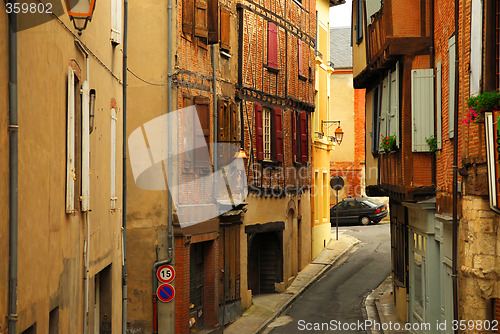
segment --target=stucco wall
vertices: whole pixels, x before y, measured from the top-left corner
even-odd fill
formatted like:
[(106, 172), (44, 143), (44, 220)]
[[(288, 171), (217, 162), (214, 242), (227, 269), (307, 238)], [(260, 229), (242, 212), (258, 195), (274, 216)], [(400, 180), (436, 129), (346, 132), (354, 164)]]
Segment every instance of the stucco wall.
[[(354, 98), (353, 77), (352, 73), (344, 73), (338, 74), (334, 71), (330, 78), (330, 90), (331, 94), (330, 101), (330, 118), (333, 120), (337, 120), (341, 121), (341, 126), (344, 133), (343, 139), (341, 145), (337, 145), (331, 154), (331, 161), (354, 161), (355, 136), (354, 111)], [(333, 134), (338, 125), (337, 123), (330, 126), (330, 133)]]

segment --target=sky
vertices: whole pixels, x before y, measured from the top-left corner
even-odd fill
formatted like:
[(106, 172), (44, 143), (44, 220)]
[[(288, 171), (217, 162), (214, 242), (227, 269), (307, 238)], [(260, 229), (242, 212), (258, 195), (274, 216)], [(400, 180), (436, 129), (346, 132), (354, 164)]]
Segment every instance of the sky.
[(351, 23), (351, 18), (352, 0), (346, 0), (345, 4), (334, 6), (330, 8), (330, 27), (350, 27)]

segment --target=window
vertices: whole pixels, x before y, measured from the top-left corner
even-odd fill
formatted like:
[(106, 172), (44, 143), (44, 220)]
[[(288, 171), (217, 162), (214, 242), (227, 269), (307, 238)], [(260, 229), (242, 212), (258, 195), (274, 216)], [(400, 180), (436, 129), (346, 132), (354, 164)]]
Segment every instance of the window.
[[(399, 63), (396, 63), (395, 69), (389, 72), (382, 82), (382, 86), (379, 90), (380, 109), (379, 120), (379, 129), (378, 134), (384, 136), (396, 136), (396, 145), (399, 146), (400, 135), (399, 118), (400, 107), (399, 102)], [(381, 97), (380, 94), (380, 89), (381, 91)]]
[(185, 35), (193, 35), (202, 39), (210, 44), (217, 43), (219, 42), (218, 29), (218, 0), (182, 0), (182, 30)]
[(483, 65), (484, 81), (484, 91), (493, 91), (499, 88), (499, 81), (500, 71), (499, 67), (500, 63), (500, 34), (498, 30), (500, 26), (500, 0), (488, 0), (483, 2), (485, 6), (484, 14), (486, 23), (485, 28), (485, 42), (484, 46), (485, 50), (485, 56)]
[[(219, 24), (219, 5), (218, 0), (208, 0), (207, 19), (208, 17), (208, 44), (214, 44), (219, 43), (219, 30), (218, 32)], [(221, 7), (220, 18), (220, 25), (221, 43), (226, 32), (227, 35), (227, 40), (229, 40), (229, 15), (229, 11), (225, 7)], [(229, 43), (227, 43), (227, 50), (225, 51), (229, 51)], [(226, 46), (221, 44), (222, 48)]]
[(49, 334), (58, 334), (59, 332), (59, 307), (55, 307), (49, 314)]
[(356, 35), (356, 44), (360, 44), (362, 40), (363, 36), (363, 31), (364, 27), (363, 20), (363, 1), (361, 0), (356, 0), (356, 23), (355, 27)]
[(89, 135), (90, 131), (89, 126), (89, 105), (90, 93), (88, 81), (83, 82), (80, 94), (80, 87), (78, 77), (70, 65), (68, 69), (67, 96), (67, 144), (66, 155), (67, 160), (66, 173), (66, 213), (71, 213), (77, 210), (80, 205), (80, 196), (81, 198), (81, 210), (85, 211), (89, 210), (89, 170), (90, 146)]
[[(209, 98), (199, 96), (193, 97), (187, 94), (184, 94), (183, 99), (183, 104), (184, 108), (195, 105), (196, 114), (189, 112), (183, 113), (183, 117), (184, 141), (185, 149), (183, 149), (183, 158), (184, 168), (191, 169), (210, 169), (209, 149), (210, 139), (210, 127)], [(195, 117), (198, 116), (200, 127), (195, 132)], [(192, 148), (197, 147), (199, 148), (192, 151)]]
[(304, 64), (303, 57), (303, 44), (302, 40), (298, 39), (297, 44), (297, 51), (298, 49), (297, 56), (298, 60), (297, 63), (298, 69), (298, 73), (299, 79), (304, 80), (304, 81), (308, 79), (305, 76)]
[(481, 80), (482, 72), (481, 74), (482, 56), (482, 41), (483, 35), (482, 31), (483, 19), (482, 11), (483, 11), (482, 0), (472, 0), (472, 4), (470, 42), (470, 90), (470, 95), (474, 96), (480, 93), (481, 89)]
[[(218, 100), (218, 115), (217, 119), (218, 125), (218, 142), (230, 142), (237, 145), (239, 141), (239, 120), (236, 103), (230, 101)], [(226, 165), (230, 163), (235, 153), (232, 145), (218, 146), (219, 164)]]
[(117, 44), (121, 43), (122, 18), (122, 0), (111, 0), (111, 34), (110, 38), (113, 43)]
[(268, 108), (263, 108), (259, 103), (255, 103), (255, 121), (256, 143), (256, 150), (257, 160), (283, 162), (284, 155), (283, 154), (283, 136), (282, 113), (281, 109), (277, 107), (272, 109)]
[(221, 7), (220, 12), (220, 48), (225, 51), (229, 52), (230, 50), (230, 19), (231, 15), (230, 10), (225, 7)]
[(412, 70), (411, 84), (412, 130), (412, 148), (413, 152), (428, 152), (430, 148), (425, 139), (434, 136), (434, 110), (433, 106), (434, 102), (434, 78), (433, 69), (419, 69), (417, 70)]
[(269, 161), (271, 160), (271, 110), (267, 108), (264, 108), (263, 117), (264, 117), (263, 121), (264, 121), (263, 125), (264, 141), (264, 160)]
[(448, 50), (449, 60), (448, 58), (449, 72), (449, 83), (448, 90), (449, 94), (448, 103), (448, 125), (449, 129), (448, 132), (449, 138), (454, 138), (454, 126), (455, 92), (455, 48), (455, 36), (452, 36), (449, 40)]
[(196, 0), (183, 0), (182, 5), (182, 29), (185, 34), (192, 35), (194, 32), (194, 4)]
[(268, 34), (267, 65), (269, 69), (279, 70), (278, 63), (278, 29), (275, 23), (271, 22), (268, 22)]

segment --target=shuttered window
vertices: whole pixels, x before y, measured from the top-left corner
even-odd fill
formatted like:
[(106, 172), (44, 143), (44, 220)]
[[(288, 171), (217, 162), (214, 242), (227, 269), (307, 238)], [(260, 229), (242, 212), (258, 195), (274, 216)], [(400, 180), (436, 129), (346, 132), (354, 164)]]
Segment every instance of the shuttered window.
[(195, 23), (195, 36), (202, 38), (207, 38), (208, 36), (207, 17), (207, 4), (206, 0), (196, 0)]
[(221, 7), (220, 24), (220, 46), (222, 50), (229, 52), (230, 50), (230, 20), (231, 14), (229, 10), (225, 7)]
[[(189, 112), (184, 112), (182, 120), (183, 124), (184, 138), (184, 147), (182, 151), (183, 157), (184, 168), (191, 169), (194, 167), (194, 151), (188, 148), (194, 147), (194, 135), (188, 131), (194, 128), (194, 117), (193, 113)], [(186, 108), (193, 105), (193, 97), (190, 95), (184, 94), (183, 99), (183, 107)]]
[(82, 168), (81, 166), (82, 174), (82, 196), (81, 211), (85, 212), (89, 210), (90, 202), (90, 141), (89, 134), (90, 136), (89, 122), (90, 94), (89, 81), (84, 81), (82, 85), (82, 118), (81, 122), (82, 130), (81, 128), (82, 146), (82, 156), (81, 160)]
[(425, 139), (434, 136), (434, 110), (433, 106), (434, 102), (434, 78), (433, 69), (420, 69), (411, 71), (412, 75), (411, 87), (412, 97), (411, 101), (412, 111), (412, 127), (413, 131), (412, 136), (412, 150), (415, 152), (428, 152), (430, 149)]
[(449, 80), (448, 93), (449, 91), (448, 98), (448, 127), (449, 125), (448, 136), (452, 139), (454, 136), (454, 124), (455, 90), (455, 36), (452, 36), (449, 40), (448, 52), (449, 56), (448, 62), (449, 66)]
[(294, 110), (293, 109), (291, 114), (292, 120), (292, 134), (291, 138), (292, 154), (292, 162), (296, 162), (298, 161), (297, 152), (297, 122), (296, 111)]
[(264, 141), (263, 134), (264, 136), (263, 128), (263, 124), (262, 105), (259, 103), (255, 103), (254, 107), (255, 111), (255, 123), (256, 145), (256, 154), (257, 160), (264, 160), (264, 144), (263, 139)]
[(271, 161), (272, 152), (271, 129), (272, 116), (271, 115), (271, 110), (267, 108), (263, 108), (263, 142), (264, 156), (264, 160), (269, 161)]
[(110, 168), (111, 178), (110, 176), (111, 181), (111, 185), (110, 190), (111, 196), (110, 200), (111, 204), (111, 210), (115, 210), (116, 208), (117, 197), (116, 192), (116, 134), (117, 116), (116, 111), (113, 107), (111, 110), (111, 150), (111, 161)]
[(217, 120), (218, 124), (218, 135), (219, 141), (231, 141), (233, 142), (238, 141), (239, 121), (236, 102), (220, 100), (218, 102), (218, 116)]
[(282, 116), (282, 112), (280, 108), (276, 107), (275, 107), (273, 111), (274, 121), (274, 134), (275, 160), (278, 162), (283, 162), (283, 133)]
[(195, 12), (194, 7), (195, 9), (194, 4), (196, 0), (183, 0), (182, 5), (183, 6), (182, 11), (182, 31), (186, 34), (192, 35), (194, 32), (194, 16)]
[(436, 127), (437, 135), (436, 133), (437, 141), (437, 148), (440, 149), (442, 148), (442, 63), (438, 61), (436, 69), (436, 123)]
[(388, 116), (388, 135), (396, 135), (396, 143), (398, 143), (400, 138), (399, 127), (399, 63), (396, 63), (396, 66), (394, 70), (390, 72), (389, 79), (390, 77), (390, 88), (389, 86), (390, 94), (390, 102)]
[[(208, 12), (207, 16), (208, 22), (208, 44), (215, 44), (219, 42), (219, 11), (218, 0), (208, 0)], [(226, 8), (222, 7), (221, 10), (221, 39), (222, 41), (223, 25), (222, 10)]]
[[(197, 96), (194, 100), (198, 117), (199, 119), (201, 129), (197, 129), (195, 132), (195, 147), (203, 147), (203, 149), (196, 149), (194, 156), (194, 168), (200, 168), (205, 169), (210, 167), (210, 158), (208, 154), (208, 150), (210, 146), (210, 124), (209, 103), (209, 99), (205, 97)], [(203, 146), (204, 143), (207, 146)]]
[[(389, 88), (389, 81), (388, 77), (385, 77), (382, 82), (381, 102), (379, 118), (379, 131), (380, 135), (384, 136), (388, 136), (388, 129), (387, 122), (389, 106), (390, 93)], [(380, 150), (380, 146), (378, 149)]]
[(122, 18), (122, 0), (111, 0), (111, 34), (110, 38), (113, 43), (117, 44), (121, 43)]
[(268, 55), (267, 66), (270, 68), (278, 70), (278, 36), (277, 38), (278, 30), (276, 24), (272, 22), (268, 22)]
[(71, 67), (68, 68), (67, 97), (67, 146), (66, 151), (67, 155), (66, 180), (66, 213), (72, 213), (75, 209), (74, 196), (75, 198), (75, 182), (76, 178), (75, 163), (75, 94), (75, 85), (76, 85), (74, 72)]
[(357, 0), (356, 3), (356, 23), (355, 27), (356, 35), (356, 44), (360, 44), (362, 40), (363, 36), (363, 1), (361, 0)]
[(299, 134), (300, 142), (299, 146), (300, 150), (299, 154), (300, 156), (300, 162), (307, 162), (308, 160), (308, 132), (307, 115), (305, 111), (301, 111), (299, 114)]

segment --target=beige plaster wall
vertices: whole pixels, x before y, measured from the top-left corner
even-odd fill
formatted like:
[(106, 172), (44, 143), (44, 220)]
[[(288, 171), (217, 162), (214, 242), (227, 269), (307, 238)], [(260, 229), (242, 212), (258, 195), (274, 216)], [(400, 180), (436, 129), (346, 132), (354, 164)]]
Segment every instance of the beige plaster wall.
[[(352, 30), (353, 36), (352, 35), (353, 45), (352, 49), (353, 53), (353, 73), (355, 77), (361, 73), (365, 68), (367, 64), (366, 49), (366, 43), (367, 37), (366, 26), (364, 26), (363, 38), (359, 44), (356, 43), (356, 33), (354, 29)], [(353, 27), (356, 23), (356, 15), (357, 11), (356, 6), (357, 2), (353, 0), (352, 5), (352, 21)]]
[[(19, 133), (19, 230), (18, 331), (22, 331), (35, 323), (38, 332), (47, 333), (49, 329), (49, 312), (55, 307), (59, 306), (59, 333), (82, 333), (84, 315), (83, 304), (84, 267), (83, 258), (86, 218), (84, 213), (65, 214), (66, 156), (67, 73), (70, 60), (77, 61), (85, 80), (86, 64), (84, 58), (74, 42), (76, 33), (67, 15), (63, 15), (59, 18), (75, 35), (70, 34), (56, 19), (18, 32), (18, 47), (19, 63), (18, 67)], [(120, 163), (121, 159), (122, 85), (108, 71), (121, 79), (122, 55), (119, 47), (113, 47), (109, 41), (110, 7), (108, 2), (97, 2), (95, 14), (80, 39), (100, 60), (108, 69), (91, 56), (90, 61), (90, 87), (96, 90), (96, 112), (94, 132), (90, 136), (90, 207), (90, 277), (112, 262), (113, 305), (111, 317), (114, 333), (121, 333), (121, 204)], [(119, 211), (110, 212), (110, 99), (118, 101), (116, 185)], [(5, 180), (4, 154), (7, 150), (2, 149), (1, 183)], [(0, 71), (0, 76), (5, 79), (5, 62), (2, 56)], [(21, 24), (31, 19), (25, 16), (19, 19)], [(6, 145), (3, 133), (0, 137), (0, 145)], [(6, 260), (1, 245), (2, 267)], [(2, 320), (5, 316), (2, 302), (0, 308)], [(4, 48), (5, 39), (0, 38), (0, 48)], [(3, 20), (0, 35), (5, 36)], [(6, 103), (1, 92), (0, 103)], [(5, 227), (2, 215), (1, 228)], [(3, 111), (0, 120), (4, 123)], [(4, 80), (0, 80), (2, 90)]]
[[(344, 133), (343, 140), (341, 145), (336, 145), (334, 150), (331, 151), (331, 161), (354, 161), (354, 145), (355, 141), (354, 112), (354, 100), (353, 77), (352, 73), (342, 73), (338, 74), (334, 71), (330, 78), (330, 120), (341, 120), (341, 126)], [(334, 124), (330, 126), (329, 131), (330, 135), (332, 135), (339, 124)]]
[[(256, 197), (251, 195), (247, 197), (248, 209), (245, 215), (240, 237), (241, 243), (240, 253), (241, 277), (242, 305), (245, 309), (251, 306), (251, 293), (248, 289), (248, 281), (247, 272), (248, 258), (247, 235), (243, 226), (258, 224), (264, 224), (268, 222), (285, 221), (285, 229), (283, 233), (283, 281), (285, 288), (290, 283), (289, 279), (297, 274), (293, 269), (293, 257), (297, 258), (297, 253), (292, 243), (293, 238), (296, 234), (300, 239), (300, 261), (297, 270), (301, 270), (308, 264), (311, 259), (311, 229), (309, 192), (305, 192), (303, 195), (295, 197), (287, 196), (277, 199), (276, 198)], [(293, 219), (289, 219), (288, 215), (290, 207), (294, 210), (293, 218), (301, 217), (300, 234), (294, 226)]]

